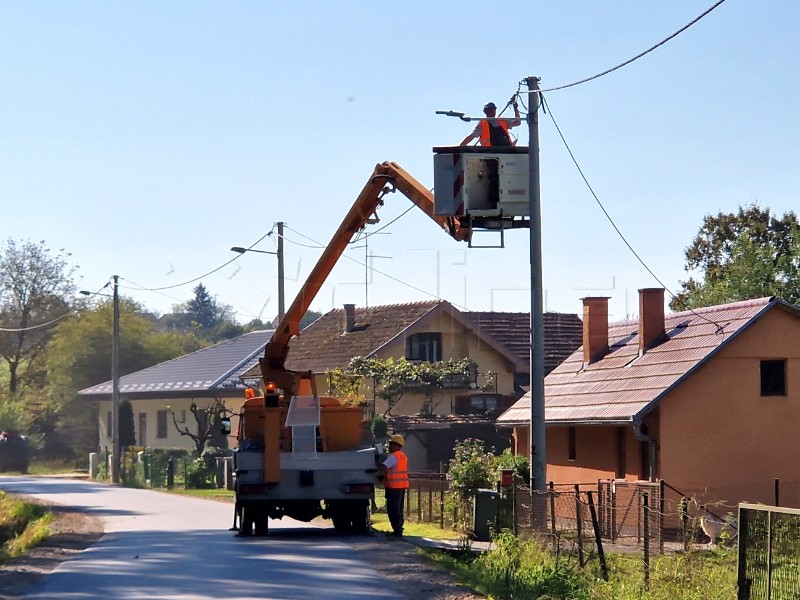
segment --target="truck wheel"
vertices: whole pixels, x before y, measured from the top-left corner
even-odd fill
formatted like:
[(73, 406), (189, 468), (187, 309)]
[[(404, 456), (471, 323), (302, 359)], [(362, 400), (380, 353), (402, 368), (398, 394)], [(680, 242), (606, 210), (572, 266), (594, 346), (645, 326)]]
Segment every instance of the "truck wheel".
[(255, 536), (264, 536), (268, 535), (269, 525), (269, 521), (267, 513), (263, 512), (257, 516), (254, 523), (255, 527)]
[(349, 516), (345, 510), (337, 511), (337, 515), (332, 516), (332, 520), (334, 527), (337, 532), (342, 534), (346, 534), (351, 532), (352, 526)]
[(254, 519), (255, 511), (253, 507), (249, 506), (242, 506), (240, 514), (240, 527), (238, 535), (244, 537), (253, 535)]
[(353, 533), (360, 534), (365, 534), (369, 532), (370, 524), (370, 510), (369, 501), (365, 500), (366, 501), (354, 501), (350, 508), (350, 512), (352, 528)]
[(363, 534), (368, 532), (370, 523), (369, 500), (354, 500), (337, 503), (336, 509), (332, 517), (333, 524), (337, 532), (344, 534)]

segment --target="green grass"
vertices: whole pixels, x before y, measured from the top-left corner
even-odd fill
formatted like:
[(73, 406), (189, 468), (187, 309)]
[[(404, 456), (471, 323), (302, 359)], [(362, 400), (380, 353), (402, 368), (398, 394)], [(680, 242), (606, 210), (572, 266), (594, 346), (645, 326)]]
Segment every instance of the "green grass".
[[(462, 537), (458, 532), (451, 530), (444, 530), (430, 523), (418, 523), (406, 520), (404, 526), (404, 534), (408, 536), (423, 537), (438, 539), (458, 539)], [(382, 532), (388, 532), (392, 530), (385, 512), (372, 512), (372, 527), (375, 531)]]
[(478, 557), (465, 553), (455, 556), (435, 554), (431, 557), (469, 586), (496, 600), (517, 598), (579, 600), (726, 600), (736, 597), (736, 554), (734, 549), (720, 548), (708, 551), (661, 555), (652, 558), (648, 586), (645, 582), (642, 555), (608, 554), (607, 559), (609, 570), (609, 582), (603, 581), (596, 555), (583, 570), (575, 562), (574, 557), (559, 557), (532, 541), (522, 540), (508, 533), (497, 536), (490, 551)]
[(40, 543), (49, 536), (51, 532), (50, 525), (54, 518), (53, 514), (43, 506), (22, 501), (0, 491), (0, 563), (22, 554), (30, 548)]
[(186, 489), (177, 486), (171, 489), (163, 488), (151, 488), (157, 491), (161, 491), (174, 494), (211, 499), (216, 500), (233, 502), (234, 496), (234, 492), (231, 490), (219, 489)]
[(640, 598), (647, 600), (725, 600), (737, 597), (736, 574), (736, 550), (720, 547), (712, 550), (655, 556), (651, 560), (649, 589), (645, 589), (642, 557), (635, 555), (610, 555), (609, 560), (609, 582), (597, 581), (593, 587), (593, 598), (613, 598), (621, 600)]
[(84, 474), (88, 473), (88, 469), (76, 469), (74, 461), (58, 460), (53, 460), (32, 460), (29, 466), (29, 473), (35, 475), (71, 474), (76, 473), (80, 473)]

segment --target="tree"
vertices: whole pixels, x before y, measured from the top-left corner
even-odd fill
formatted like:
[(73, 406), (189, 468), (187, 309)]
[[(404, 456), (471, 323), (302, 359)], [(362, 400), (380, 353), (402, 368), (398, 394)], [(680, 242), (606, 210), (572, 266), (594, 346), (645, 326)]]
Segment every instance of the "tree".
[(75, 290), (72, 277), (77, 267), (68, 265), (69, 254), (61, 250), (56, 254), (46, 247), (44, 242), (35, 243), (28, 241), (18, 243), (10, 238), (0, 252), (0, 324), (5, 331), (0, 331), (0, 356), (8, 365), (8, 390), (15, 395), (22, 386), (27, 386), (43, 379), (42, 361), (56, 322), (71, 312), (70, 298)]
[(119, 445), (121, 449), (136, 445), (136, 441), (134, 417), (133, 408), (129, 400), (121, 400), (119, 407)]
[[(97, 416), (93, 406), (75, 395), (78, 390), (110, 380), (113, 328), (113, 300), (103, 298), (99, 303), (58, 324), (48, 347), (46, 364), (47, 380), (39, 406), (30, 410), (30, 430), (44, 434), (44, 454), (51, 455), (57, 451), (63, 455), (68, 443), (72, 451), (81, 456), (97, 445)], [(119, 369), (120, 377), (196, 350), (203, 346), (203, 342), (191, 333), (161, 331), (139, 304), (124, 296), (119, 299), (120, 335)]]
[[(111, 365), (113, 322), (113, 300), (104, 298), (99, 304), (58, 325), (49, 348), (47, 364), (49, 386), (53, 391), (62, 390), (69, 396), (82, 389), (111, 379)], [(143, 369), (198, 349), (204, 346), (203, 342), (190, 333), (167, 332), (159, 330), (152, 320), (148, 319), (140, 304), (122, 295), (119, 301), (120, 344), (119, 353), (119, 371), (121, 376)]]
[(192, 321), (201, 327), (207, 329), (212, 329), (218, 326), (222, 322), (223, 318), (222, 311), (208, 291), (201, 282), (193, 289), (194, 297), (186, 303), (186, 313), (190, 316)]
[(201, 282), (193, 290), (195, 296), (185, 304), (175, 306), (172, 313), (159, 318), (162, 328), (175, 331), (192, 331), (203, 338), (213, 342), (234, 338), (245, 333), (246, 329), (235, 321), (232, 307), (218, 302)]
[[(310, 325), (321, 317), (322, 313), (315, 311), (311, 310), (307, 310), (301, 319), (300, 324), (301, 330), (305, 328)], [(276, 326), (277, 324), (277, 318), (276, 320)]]
[(211, 440), (218, 438), (218, 433), (220, 430), (220, 422), (224, 415), (229, 413), (221, 399), (215, 399), (209, 405), (202, 407), (193, 401), (190, 406), (190, 412), (193, 414), (197, 428), (197, 432), (192, 432), (186, 424), (181, 425), (178, 421), (174, 411), (171, 411), (173, 422), (176, 429), (180, 435), (190, 437), (193, 441), (195, 445), (195, 450), (197, 458), (201, 458), (207, 443)]
[(682, 290), (669, 304), (673, 310), (701, 307), (766, 296), (777, 296), (791, 303), (800, 301), (800, 224), (795, 213), (791, 211), (778, 218), (769, 210), (753, 204), (747, 207), (740, 207), (737, 213), (721, 213), (706, 216), (699, 231), (686, 251), (686, 272), (699, 274), (681, 283)]

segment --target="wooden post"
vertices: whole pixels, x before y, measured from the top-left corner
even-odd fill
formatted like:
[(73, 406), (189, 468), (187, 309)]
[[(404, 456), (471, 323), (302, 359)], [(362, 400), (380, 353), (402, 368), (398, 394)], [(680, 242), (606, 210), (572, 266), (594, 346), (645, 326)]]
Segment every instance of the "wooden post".
[(575, 491), (575, 503), (576, 515), (577, 537), (579, 561), (580, 568), (585, 566), (585, 561), (582, 536), (583, 536), (582, 527), (582, 505), (580, 501), (580, 494), (579, 485), (576, 483), (574, 487)]
[(444, 530), (445, 524), (445, 486), (443, 483), (443, 479), (441, 473), (439, 478), (440, 484), (440, 501), (439, 499), (440, 506), (440, 528)]
[(687, 498), (684, 496), (682, 496), (680, 504), (680, 517), (684, 550), (687, 550), (689, 546), (688, 533), (688, 513)]
[(747, 543), (749, 539), (749, 515), (750, 511), (740, 507), (738, 515), (738, 534), (739, 538), (738, 543), (737, 578), (737, 600), (750, 600), (750, 586), (751, 582), (747, 578)]
[(603, 549), (600, 532), (600, 526), (597, 517), (591, 490), (587, 494), (590, 511), (590, 514), (594, 531), (596, 544), (598, 551), (598, 555), (601, 565), (602, 574), (605, 581), (608, 581), (608, 570)]
[(659, 530), (658, 534), (659, 540), (659, 553), (663, 555), (664, 551), (664, 530), (665, 508), (665, 483), (663, 479), (659, 483)]
[(649, 590), (650, 550), (650, 527), (649, 494), (642, 494), (643, 523), (644, 560), (643, 562), (644, 572), (644, 584), (645, 590)]

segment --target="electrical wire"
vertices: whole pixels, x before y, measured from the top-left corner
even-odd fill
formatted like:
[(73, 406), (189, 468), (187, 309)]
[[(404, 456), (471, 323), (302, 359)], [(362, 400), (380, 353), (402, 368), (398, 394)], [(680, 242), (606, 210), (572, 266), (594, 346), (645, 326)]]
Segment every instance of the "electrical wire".
[(717, 2), (690, 22), (661, 41), (635, 56), (613, 67), (595, 75), (567, 84), (540, 90), (540, 93), (565, 89), (586, 83), (604, 76), (632, 63), (658, 48), (677, 36), (698, 22), (725, 2), (727, 0), (718, 0)]
[[(0, 328), (0, 332), (7, 333), (17, 333), (29, 331), (34, 331), (42, 328), (47, 327), (64, 319), (71, 315), (79, 312), (77, 308), (73, 308), (62, 315), (47, 322), (36, 325), (23, 328)], [(92, 297), (100, 294), (101, 291), (109, 286), (111, 282), (107, 282), (105, 285), (95, 292), (88, 294), (88, 297)]]
[(313, 242), (313, 245), (309, 244), (303, 244), (299, 242), (292, 240), (284, 235), (283, 238), (285, 242), (290, 243), (296, 246), (308, 248), (319, 249), (324, 248), (324, 245), (322, 245), (318, 242), (308, 237), (296, 230), (284, 224), (284, 229), (292, 232), (308, 240)]
[[(550, 117), (572, 161), (590, 192), (606, 218), (617, 234), (633, 255), (646, 270), (665, 290), (672, 298), (677, 299), (677, 295), (670, 290), (653, 271), (636, 251), (626, 238), (614, 221), (595, 192), (565, 138), (548, 105), (543, 95), (539, 95), (542, 103), (542, 108), (546, 107)], [(696, 316), (716, 326), (719, 332), (724, 328), (720, 324), (696, 312), (690, 308), (689, 310)]]
[(165, 298), (181, 303), (185, 302), (185, 299), (178, 298), (161, 292), (153, 290), (149, 290), (144, 286), (127, 278), (121, 276), (120, 279), (127, 282), (131, 284), (131, 286), (118, 286), (122, 289), (132, 290), (139, 291), (153, 291), (157, 294)]
[[(167, 286), (143, 288), (140, 288), (140, 291), (157, 292), (185, 286), (205, 278), (219, 271), (242, 257), (242, 253), (237, 255), (215, 268), (209, 271), (204, 274), (183, 282)], [(274, 230), (270, 230), (245, 249), (249, 250), (253, 248), (259, 243), (272, 234)]]
[(48, 327), (66, 318), (76, 312), (78, 312), (74, 309), (71, 310), (56, 318), (44, 323), (28, 327), (22, 328), (0, 328), (0, 332), (7, 333), (15, 333), (22, 332), (31, 331), (43, 328)]
[[(372, 272), (383, 276), (398, 283), (432, 298), (439, 299), (437, 295), (423, 289), (417, 287), (407, 282), (381, 271), (366, 263), (345, 254), (342, 254), (343, 257)], [(394, 223), (415, 207), (413, 206), (378, 230), (370, 233), (370, 236)], [(317, 241), (295, 230), (291, 231), (310, 241), (319, 244)], [(468, 310), (467, 308), (450, 301), (447, 301), (453, 306), (461, 310)], [(323, 247), (322, 245), (317, 247)]]

